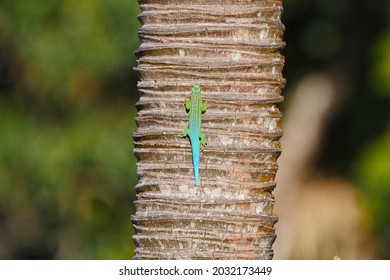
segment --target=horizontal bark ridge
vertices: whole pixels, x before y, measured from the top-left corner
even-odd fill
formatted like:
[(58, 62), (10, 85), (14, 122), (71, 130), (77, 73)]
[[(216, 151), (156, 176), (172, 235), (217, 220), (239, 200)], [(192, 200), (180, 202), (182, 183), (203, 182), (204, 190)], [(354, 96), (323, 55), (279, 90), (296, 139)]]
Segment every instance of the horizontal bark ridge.
[[(273, 257), (272, 244), (275, 238), (274, 228), (277, 218), (273, 213), (273, 201), (272, 191), (275, 186), (275, 174), (278, 168), (276, 161), (281, 152), (280, 139), (282, 132), (280, 127), (281, 115), (278, 106), (282, 100), (281, 91), (285, 83), (282, 74), (284, 60), (279, 51), (284, 45), (282, 38), (284, 27), (281, 22), (282, 4), (280, 0), (212, 0), (138, 0), (142, 11), (139, 16), (142, 26), (139, 31), (141, 44), (136, 53), (139, 59), (136, 69), (140, 79), (138, 86), (140, 96), (137, 119), (138, 131), (134, 134), (135, 152), (138, 160), (137, 171), (140, 180), (137, 186), (136, 214), (132, 218), (136, 233), (134, 240), (136, 244), (135, 259), (269, 259)], [(183, 101), (189, 98), (190, 90), (196, 84), (200, 84), (203, 98), (208, 104), (209, 109), (202, 117), (202, 131), (206, 134), (207, 146), (201, 153), (200, 174), (200, 187), (195, 187), (190, 142), (179, 135), (189, 124)]]

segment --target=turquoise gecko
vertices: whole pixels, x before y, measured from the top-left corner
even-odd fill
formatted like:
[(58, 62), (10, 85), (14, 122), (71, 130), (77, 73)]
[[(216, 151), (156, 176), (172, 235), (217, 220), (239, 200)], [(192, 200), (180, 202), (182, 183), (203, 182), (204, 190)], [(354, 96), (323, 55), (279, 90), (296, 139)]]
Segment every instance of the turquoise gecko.
[(189, 114), (189, 122), (188, 127), (183, 131), (182, 136), (183, 137), (189, 136), (191, 144), (192, 150), (192, 155), (194, 171), (195, 181), (195, 185), (198, 186), (199, 184), (199, 171), (200, 153), (200, 149), (203, 149), (206, 145), (205, 135), (200, 131), (202, 122), (201, 120), (202, 114), (206, 111), (208, 107), (206, 101), (203, 105), (202, 102), (201, 89), (199, 85), (195, 85), (191, 91), (191, 97), (190, 101), (185, 100), (185, 106)]

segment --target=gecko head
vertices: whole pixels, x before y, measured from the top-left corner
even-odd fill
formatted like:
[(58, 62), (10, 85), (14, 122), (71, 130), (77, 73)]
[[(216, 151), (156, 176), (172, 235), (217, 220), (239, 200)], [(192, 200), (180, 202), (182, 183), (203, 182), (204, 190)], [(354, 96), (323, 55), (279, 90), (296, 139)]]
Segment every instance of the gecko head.
[(192, 89), (192, 93), (200, 93), (201, 91), (201, 89), (199, 85), (198, 84), (194, 85), (194, 87)]

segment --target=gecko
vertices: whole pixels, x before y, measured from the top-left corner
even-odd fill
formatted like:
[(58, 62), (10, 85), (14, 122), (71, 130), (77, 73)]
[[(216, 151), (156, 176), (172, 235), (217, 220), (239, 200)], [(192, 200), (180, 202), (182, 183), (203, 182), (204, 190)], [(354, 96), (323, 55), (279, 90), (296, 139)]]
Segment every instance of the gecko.
[(185, 100), (185, 107), (188, 112), (189, 119), (188, 126), (182, 133), (182, 137), (189, 137), (191, 143), (192, 155), (193, 166), (194, 170), (195, 184), (197, 187), (199, 184), (199, 170), (200, 154), (200, 150), (206, 146), (206, 141), (204, 133), (200, 132), (202, 121), (202, 114), (207, 110), (208, 106), (206, 102), (202, 103), (201, 87), (196, 84), (191, 90), (191, 96), (190, 101)]

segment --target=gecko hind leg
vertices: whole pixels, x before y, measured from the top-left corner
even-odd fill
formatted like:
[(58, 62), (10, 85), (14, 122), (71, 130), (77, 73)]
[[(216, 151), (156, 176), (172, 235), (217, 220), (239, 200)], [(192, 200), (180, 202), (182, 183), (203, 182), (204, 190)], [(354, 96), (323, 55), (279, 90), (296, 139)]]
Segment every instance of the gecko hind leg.
[(200, 141), (200, 145), (201, 149), (205, 148), (207, 144), (206, 141), (204, 133), (200, 132), (199, 135)]
[(189, 134), (189, 128), (187, 128), (182, 132), (181, 136), (184, 137), (188, 136)]

